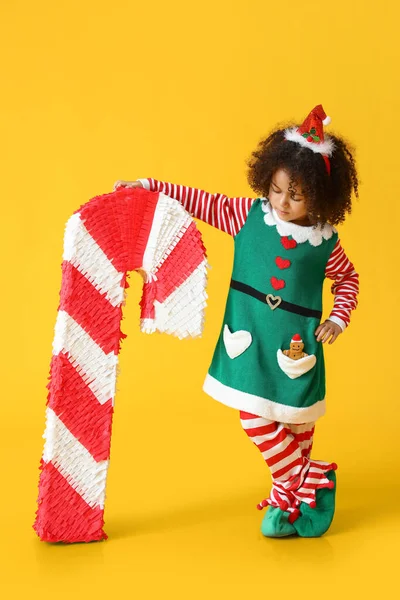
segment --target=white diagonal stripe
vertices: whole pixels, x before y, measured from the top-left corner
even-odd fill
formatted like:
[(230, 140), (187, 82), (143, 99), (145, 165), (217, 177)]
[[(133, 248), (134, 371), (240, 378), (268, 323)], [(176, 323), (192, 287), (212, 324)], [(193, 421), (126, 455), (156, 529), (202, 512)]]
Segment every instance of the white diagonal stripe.
[(283, 441), (275, 445), (271, 448), (262, 452), (262, 457), (263, 455), (264, 460), (266, 460), (282, 452), (291, 444), (292, 440), (290, 436), (287, 436)]
[[(291, 453), (291, 454), (284, 458), (280, 461), (274, 464), (271, 468), (271, 469), (274, 473), (278, 471), (287, 466), (301, 456), (299, 452), (295, 450)], [(302, 465), (298, 465), (295, 469), (300, 469)]]
[(189, 336), (194, 337), (200, 336), (203, 330), (204, 322), (204, 310), (207, 304), (206, 300), (208, 296), (206, 292), (207, 278), (207, 262), (205, 258), (188, 277), (184, 280), (182, 284), (178, 287), (161, 303), (154, 301), (155, 313), (155, 326), (160, 332), (173, 333), (181, 339)]
[(270, 424), (273, 421), (268, 421), (265, 419), (261, 417), (253, 419), (241, 419), (241, 422), (242, 426), (245, 430), (257, 428)]
[(46, 428), (43, 437), (45, 441), (43, 453), (43, 461), (52, 463), (65, 478), (68, 482), (90, 506), (104, 508), (106, 480), (109, 460), (105, 460), (97, 462), (86, 448), (76, 439), (51, 408), (46, 407)]
[(155, 211), (151, 228), (143, 257), (142, 269), (147, 273), (152, 272), (156, 272), (169, 255), (193, 220), (180, 203), (176, 200), (160, 192)]
[(294, 433), (299, 434), (300, 434), (311, 431), (315, 425), (314, 421), (309, 423), (299, 424), (288, 424), (288, 426)]
[[(321, 483), (321, 478), (306, 477), (305, 483), (315, 484), (316, 485)], [(328, 479), (327, 481), (329, 481)]]
[(97, 398), (102, 405), (111, 398), (114, 400), (116, 381), (116, 369), (119, 356), (112, 352), (106, 354), (90, 336), (66, 311), (59, 310), (55, 326), (55, 333), (53, 341), (53, 354), (57, 356), (61, 351), (67, 355), (71, 363)]
[(88, 232), (80, 217), (80, 213), (75, 213), (68, 220), (65, 228), (63, 260), (67, 260), (79, 270), (92, 284), (97, 289), (104, 294), (113, 306), (119, 306), (124, 299), (124, 287), (120, 284), (124, 274), (117, 270), (97, 243)]

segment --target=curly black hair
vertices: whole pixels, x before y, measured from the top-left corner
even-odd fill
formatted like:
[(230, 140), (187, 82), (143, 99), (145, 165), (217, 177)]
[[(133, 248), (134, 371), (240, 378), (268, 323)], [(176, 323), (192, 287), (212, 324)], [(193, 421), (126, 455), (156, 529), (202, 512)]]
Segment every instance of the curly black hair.
[(328, 223), (336, 225), (344, 221), (346, 213), (351, 213), (352, 205), (351, 198), (353, 189), (357, 198), (359, 182), (354, 157), (354, 147), (341, 136), (329, 133), (325, 135), (326, 139), (330, 137), (334, 145), (333, 152), (330, 157), (331, 175), (328, 174), (323, 157), (318, 153), (293, 141), (286, 140), (284, 136), (284, 129), (299, 126), (292, 123), (288, 123), (271, 132), (266, 138), (261, 140), (246, 164), (248, 168), (247, 177), (250, 187), (263, 197), (268, 197), (272, 177), (275, 171), (281, 168), (285, 170), (291, 178), (291, 184), (295, 183), (301, 187), (306, 199), (309, 220), (313, 225)]

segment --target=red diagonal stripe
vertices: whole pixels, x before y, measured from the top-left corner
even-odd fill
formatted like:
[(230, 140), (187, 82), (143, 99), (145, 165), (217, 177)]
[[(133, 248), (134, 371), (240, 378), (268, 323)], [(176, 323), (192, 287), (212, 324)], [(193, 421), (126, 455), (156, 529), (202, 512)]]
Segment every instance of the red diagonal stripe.
[(120, 339), (123, 335), (120, 329), (120, 324), (122, 316), (122, 307), (113, 307), (104, 294), (100, 293), (90, 282), (87, 278), (83, 275), (69, 261), (62, 261), (62, 288), (60, 294), (60, 309), (66, 311), (91, 337), (103, 350), (107, 354), (111, 352), (118, 353)]
[(291, 432), (292, 434), (299, 443), (301, 442), (310, 440), (313, 436), (314, 432), (314, 428), (311, 430), (303, 433), (299, 433)]
[(86, 228), (107, 256), (111, 260), (118, 271), (123, 272), (141, 267), (143, 253), (147, 243), (153, 220), (159, 194), (142, 188), (120, 188), (113, 192), (95, 197), (74, 212), (80, 212), (82, 220)]
[(240, 419), (243, 420), (252, 419), (256, 419), (260, 417), (251, 413), (245, 412), (247, 411), (240, 410)]
[(108, 460), (110, 453), (113, 408), (111, 399), (104, 404), (100, 404), (92, 392), (72, 365), (65, 354), (52, 355), (50, 371), (50, 381), (47, 386), (49, 391), (48, 398), (48, 404), (72, 434), (90, 453), (96, 461)]
[(272, 472), (272, 475), (274, 479), (278, 479), (279, 478), (287, 472), (294, 468), (295, 466), (302, 465), (303, 463), (303, 458), (299, 458), (278, 470)]
[(156, 299), (161, 303), (178, 287), (182, 284), (204, 259), (205, 254), (205, 250), (200, 238), (200, 235), (193, 220), (183, 236), (157, 272), (158, 281), (157, 284), (157, 295)]
[[(288, 434), (286, 429), (284, 428), (272, 439), (266, 440), (262, 442), (258, 445), (260, 452), (262, 452), (273, 449), (275, 447), (286, 439)], [(275, 462), (279, 462), (280, 458), (275, 460), (278, 455), (279, 457), (282, 453), (281, 451), (279, 454), (267, 459), (268, 465), (275, 464)]]
[(38, 509), (36, 513), (36, 519), (33, 527), (42, 541), (55, 542), (86, 542), (107, 539), (107, 535), (103, 530), (104, 521), (103, 517), (104, 509), (99, 507), (91, 508), (85, 501), (71, 486), (51, 462), (45, 463), (41, 458), (40, 467), (41, 471), (39, 485)]
[(244, 429), (246, 433), (247, 433), (249, 437), (261, 436), (266, 435), (272, 433), (276, 430), (277, 427), (275, 422), (274, 422), (270, 424), (257, 427), (250, 428), (246, 428)]
[[(298, 448), (298, 444), (296, 440), (292, 440), (288, 446), (283, 450), (279, 452), (270, 458), (269, 458), (267, 462), (270, 467), (275, 464), (278, 463), (285, 458), (295, 453)], [(284, 429), (283, 431), (284, 434), (283, 439), (285, 438), (287, 434)]]

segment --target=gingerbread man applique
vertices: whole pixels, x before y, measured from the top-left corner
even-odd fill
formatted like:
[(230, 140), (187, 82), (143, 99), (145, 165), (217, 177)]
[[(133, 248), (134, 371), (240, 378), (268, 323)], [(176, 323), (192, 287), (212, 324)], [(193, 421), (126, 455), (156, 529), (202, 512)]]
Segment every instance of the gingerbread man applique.
[(290, 346), (290, 350), (283, 350), (283, 354), (294, 360), (298, 360), (309, 355), (307, 353), (303, 352), (304, 346), (303, 340), (299, 334), (295, 334), (291, 340)]
[(316, 363), (316, 356), (313, 354), (308, 354), (304, 352), (304, 342), (299, 334), (295, 334), (291, 340), (290, 345), (290, 349), (284, 350), (278, 349), (277, 354), (277, 358), (279, 366), (284, 373), (291, 379), (295, 379), (303, 375), (312, 369)]

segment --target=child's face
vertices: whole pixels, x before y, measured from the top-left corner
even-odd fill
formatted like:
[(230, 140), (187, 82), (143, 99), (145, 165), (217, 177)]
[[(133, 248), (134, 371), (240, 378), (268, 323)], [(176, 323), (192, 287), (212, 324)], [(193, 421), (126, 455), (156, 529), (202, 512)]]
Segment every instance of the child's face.
[[(306, 198), (303, 193), (301, 187), (297, 184), (290, 185), (290, 175), (283, 169), (278, 169), (273, 174), (268, 195), (271, 205), (276, 211), (280, 219), (301, 225), (305, 225), (309, 224)], [(291, 193), (294, 197), (294, 200), (291, 196)]]

